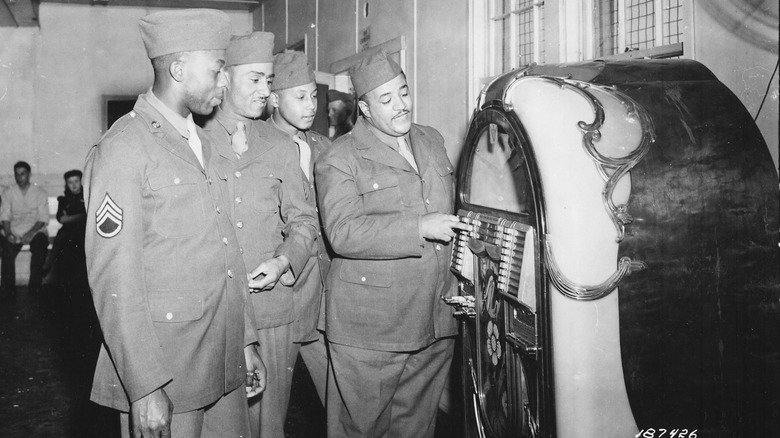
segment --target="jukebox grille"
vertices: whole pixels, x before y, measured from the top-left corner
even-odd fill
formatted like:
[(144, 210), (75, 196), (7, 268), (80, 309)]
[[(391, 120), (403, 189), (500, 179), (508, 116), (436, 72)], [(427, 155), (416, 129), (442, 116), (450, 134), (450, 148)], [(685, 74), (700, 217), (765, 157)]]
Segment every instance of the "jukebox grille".
[(469, 252), (474, 254), (486, 252), (494, 259), (498, 261), (498, 268), (497, 289), (503, 293), (517, 299), (521, 281), (521, 270), (525, 248), (526, 234), (533, 228), (522, 223), (471, 211), (460, 210), (458, 214), (460, 221), (473, 227), (469, 231), (459, 230), (454, 239), (453, 249), (451, 259), (451, 270), (463, 280), (473, 283), (471, 271), (467, 265), (470, 261)]

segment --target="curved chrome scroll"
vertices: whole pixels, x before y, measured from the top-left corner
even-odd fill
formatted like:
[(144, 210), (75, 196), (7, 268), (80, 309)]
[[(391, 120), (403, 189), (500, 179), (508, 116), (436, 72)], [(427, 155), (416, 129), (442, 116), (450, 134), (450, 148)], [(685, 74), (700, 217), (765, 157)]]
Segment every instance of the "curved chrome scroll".
[[(594, 110), (594, 120), (590, 123), (579, 121), (576, 126), (583, 132), (583, 149), (594, 162), (601, 178), (606, 182), (602, 193), (602, 203), (617, 231), (616, 242), (622, 242), (625, 232), (625, 225), (633, 221), (626, 204), (614, 205), (613, 196), (616, 185), (648, 152), (650, 144), (655, 141), (655, 130), (652, 120), (643, 107), (615, 88), (564, 78), (541, 76), (518, 76), (515, 81), (509, 83), (504, 91), (504, 108), (511, 111), (510, 90), (522, 80), (535, 79), (556, 84), (562, 88), (572, 90), (584, 98)], [(618, 158), (605, 156), (596, 149), (594, 143), (602, 139), (600, 130), (605, 120), (605, 113), (603, 105), (591, 91), (592, 88), (617, 97), (626, 110), (629, 120), (638, 119), (641, 127), (641, 141), (626, 157)], [(624, 276), (647, 267), (643, 261), (634, 261), (627, 257), (620, 258), (617, 270), (601, 284), (592, 286), (581, 286), (572, 282), (565, 277), (558, 266), (553, 255), (550, 236), (545, 234), (545, 264), (550, 273), (553, 284), (567, 297), (579, 300), (595, 300), (607, 295), (615, 288)]]
[[(634, 219), (628, 212), (625, 204), (615, 206), (612, 197), (617, 182), (637, 164), (649, 152), (649, 145), (655, 141), (655, 130), (652, 120), (643, 108), (626, 95), (613, 88), (584, 83), (576, 87), (586, 96), (596, 113), (595, 121), (590, 124), (580, 121), (578, 126), (583, 133), (583, 146), (590, 157), (595, 162), (600, 175), (606, 184), (602, 192), (602, 200), (618, 233), (615, 241), (620, 242), (624, 238), (625, 226)], [(629, 118), (638, 118), (642, 131), (642, 137), (638, 146), (628, 156), (621, 158), (607, 157), (600, 153), (594, 145), (594, 141), (598, 141), (601, 137), (599, 129), (604, 120), (604, 113), (603, 106), (594, 95), (587, 91), (587, 88), (596, 88), (618, 96), (621, 103), (626, 109)]]
[(624, 276), (648, 268), (644, 262), (626, 257), (622, 257), (618, 262), (617, 270), (601, 284), (590, 286), (581, 286), (566, 278), (558, 266), (553, 256), (551, 243), (552, 239), (548, 233), (545, 237), (545, 263), (547, 268), (550, 273), (551, 282), (563, 295), (576, 300), (587, 301), (599, 299), (607, 295), (615, 289)]

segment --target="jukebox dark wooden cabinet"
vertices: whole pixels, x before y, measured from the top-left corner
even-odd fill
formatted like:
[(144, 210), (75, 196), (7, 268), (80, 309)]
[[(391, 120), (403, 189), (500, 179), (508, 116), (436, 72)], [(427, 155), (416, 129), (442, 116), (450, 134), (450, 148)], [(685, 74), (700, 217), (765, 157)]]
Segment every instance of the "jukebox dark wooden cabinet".
[(778, 179), (764, 140), (741, 102), (701, 64), (688, 60), (648, 60), (531, 67), (500, 76), (483, 90), (467, 136), (458, 171), (458, 215), (474, 230), (460, 233), (454, 241), (452, 269), (460, 279), (460, 296), (452, 301), (462, 322), (464, 400), (467, 433), (480, 437), (741, 437), (780, 436), (780, 250), (778, 246)]

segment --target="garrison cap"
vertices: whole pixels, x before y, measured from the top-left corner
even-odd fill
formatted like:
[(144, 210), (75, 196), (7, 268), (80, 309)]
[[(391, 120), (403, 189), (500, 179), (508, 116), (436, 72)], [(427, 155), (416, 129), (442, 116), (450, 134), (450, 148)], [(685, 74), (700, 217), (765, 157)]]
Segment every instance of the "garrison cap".
[(362, 58), (358, 64), (350, 68), (350, 76), (357, 96), (361, 96), (391, 80), (403, 72), (400, 66), (383, 50)]
[(152, 59), (172, 53), (203, 50), (223, 50), (227, 49), (231, 33), (231, 26), (229, 17), (222, 11), (211, 9), (185, 9), (177, 10), (156, 12), (143, 17), (139, 23), (141, 35), (149, 58)]
[(352, 94), (346, 93), (333, 89), (328, 89), (327, 96), (328, 102), (342, 101), (346, 104), (349, 105), (353, 104), (354, 100), (354, 96)]
[(349, 93), (345, 93), (342, 91), (332, 89), (328, 91), (328, 102), (336, 102), (340, 101), (344, 102), (344, 107), (352, 111), (355, 105), (355, 97)]
[(309, 64), (305, 54), (296, 50), (291, 52), (275, 54), (274, 61), (274, 79), (271, 86), (272, 91), (295, 87), (315, 82), (315, 75)]
[(226, 66), (260, 63), (270, 63), (274, 62), (273, 54), (274, 40), (274, 33), (257, 31), (246, 35), (236, 36), (231, 37), (227, 51), (226, 62)]

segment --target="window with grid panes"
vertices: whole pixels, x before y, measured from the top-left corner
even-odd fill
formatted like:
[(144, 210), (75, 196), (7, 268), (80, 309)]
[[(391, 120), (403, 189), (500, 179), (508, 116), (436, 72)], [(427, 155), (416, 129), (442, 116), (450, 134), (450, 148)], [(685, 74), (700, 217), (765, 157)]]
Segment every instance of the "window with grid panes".
[(544, 63), (543, 36), (543, 10), (544, 2), (539, 0), (490, 0), (489, 20), (492, 61), (491, 74), (495, 75), (533, 63)]
[[(594, 0), (594, 22), (596, 26), (595, 39), (597, 56), (607, 56), (629, 51), (648, 49), (658, 46), (679, 43), (682, 39), (682, 0)], [(660, 14), (660, 19), (655, 14)]]

